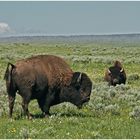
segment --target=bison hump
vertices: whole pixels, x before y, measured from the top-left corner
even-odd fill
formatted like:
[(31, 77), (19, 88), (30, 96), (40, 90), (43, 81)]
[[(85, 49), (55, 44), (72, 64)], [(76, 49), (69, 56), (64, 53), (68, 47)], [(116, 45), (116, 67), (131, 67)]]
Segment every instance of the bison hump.
[(61, 86), (68, 85), (70, 84), (73, 73), (73, 72), (67, 63), (61, 58), (56, 56), (50, 55), (40, 55), (38, 56), (37, 56), (21, 60), (16, 63), (16, 70), (18, 74), (25, 76), (25, 75), (29, 77), (29, 79), (31, 74), (33, 76), (31, 77), (42, 76), (43, 76), (47, 78), (48, 85), (50, 86), (54, 86), (58, 85)]

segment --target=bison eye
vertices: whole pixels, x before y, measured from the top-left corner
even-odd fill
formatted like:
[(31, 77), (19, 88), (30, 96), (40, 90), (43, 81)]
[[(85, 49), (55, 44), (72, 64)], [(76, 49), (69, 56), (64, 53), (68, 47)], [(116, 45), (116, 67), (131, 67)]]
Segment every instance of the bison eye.
[(111, 72), (110, 74), (109, 72), (109, 76), (112, 76)]
[(80, 88), (80, 84), (76, 84), (75, 86), (76, 90), (79, 90)]

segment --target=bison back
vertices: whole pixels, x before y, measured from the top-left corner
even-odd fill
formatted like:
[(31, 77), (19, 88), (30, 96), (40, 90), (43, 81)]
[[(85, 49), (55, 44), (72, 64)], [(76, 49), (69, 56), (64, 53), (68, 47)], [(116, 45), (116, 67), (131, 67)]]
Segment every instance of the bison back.
[(68, 85), (70, 84), (73, 73), (73, 72), (69, 66), (63, 59), (56, 56), (50, 55), (38, 55), (40, 56), (36, 56), (22, 60), (18, 61), (16, 64), (16, 68), (15, 72), (18, 77), (18, 79), (20, 79), (23, 81), (27, 81), (26, 83), (34, 84), (34, 82), (39, 82), (40, 80), (38, 79), (42, 79), (43, 80), (42, 83), (47, 82), (48, 86), (61, 86)]

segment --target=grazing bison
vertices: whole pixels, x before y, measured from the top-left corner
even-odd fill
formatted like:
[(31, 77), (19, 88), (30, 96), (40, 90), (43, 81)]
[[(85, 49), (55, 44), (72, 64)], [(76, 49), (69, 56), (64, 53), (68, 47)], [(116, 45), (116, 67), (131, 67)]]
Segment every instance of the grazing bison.
[(109, 68), (105, 73), (105, 79), (109, 84), (110, 85), (116, 86), (116, 84), (123, 84), (121, 83), (125, 84), (126, 80), (126, 74), (123, 67), (122, 68), (122, 64), (118, 61), (115, 61), (114, 64), (114, 66), (109, 67)]
[(77, 72), (73, 72), (69, 66), (63, 59), (56, 56), (50, 55), (39, 55), (33, 57), (17, 61), (18, 62), (14, 65), (10, 63), (9, 62), (5, 73), (5, 76), (6, 84), (9, 100), (9, 116), (12, 117), (14, 102), (17, 90), (22, 97), (23, 101), (22, 105), (25, 115), (27, 115), (29, 119), (30, 117), (31, 119), (31, 115), (28, 110), (28, 106), (29, 102), (33, 99), (37, 99), (39, 106), (44, 114), (47, 116), (49, 115), (49, 110), (52, 105), (55, 105), (64, 102), (70, 102), (75, 105), (79, 108), (82, 107), (82, 104), (89, 101), (92, 87), (92, 83), (88, 76), (84, 73)]

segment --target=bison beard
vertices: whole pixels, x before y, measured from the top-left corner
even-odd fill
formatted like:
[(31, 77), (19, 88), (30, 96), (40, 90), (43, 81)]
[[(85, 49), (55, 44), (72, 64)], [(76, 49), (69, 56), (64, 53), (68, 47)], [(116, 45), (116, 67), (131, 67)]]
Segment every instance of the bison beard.
[(12, 115), (14, 104), (14, 102), (16, 95), (17, 90), (19, 95), (20, 94), (23, 100), (22, 105), (24, 112), (28, 117), (28, 118), (32, 118), (29, 112), (28, 107), (29, 102), (33, 99), (37, 99), (39, 106), (40, 107), (42, 111), (46, 116), (49, 115), (49, 110), (52, 105), (55, 105), (64, 102), (70, 102), (77, 106), (77, 107), (81, 107), (83, 103), (89, 101), (92, 87), (92, 83), (88, 76), (84, 73), (77, 72), (73, 72), (66, 62), (63, 59), (56, 56), (48, 55), (38, 55), (40, 56), (36, 56), (22, 60), (18, 61), (15, 65), (8, 63), (8, 64), (5, 74), (6, 85), (9, 99), (9, 116), (12, 117)]

